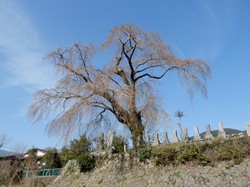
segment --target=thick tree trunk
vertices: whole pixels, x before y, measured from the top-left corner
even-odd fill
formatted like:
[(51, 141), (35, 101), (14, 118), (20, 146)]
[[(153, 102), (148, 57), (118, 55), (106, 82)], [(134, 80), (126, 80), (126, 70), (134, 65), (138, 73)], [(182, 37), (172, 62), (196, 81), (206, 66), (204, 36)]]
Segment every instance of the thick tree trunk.
[(130, 125), (129, 129), (131, 132), (133, 144), (134, 149), (137, 149), (145, 143), (143, 139), (144, 129), (144, 127), (141, 121), (141, 119), (135, 118), (134, 118), (130, 121), (134, 122)]
[[(136, 149), (144, 144), (143, 135), (144, 131), (144, 127), (142, 123), (141, 115), (140, 114), (137, 110), (136, 103), (136, 94), (135, 83), (136, 82), (132, 81), (132, 84), (130, 88), (131, 93), (130, 98), (130, 108), (129, 112), (130, 114), (129, 125), (129, 129), (131, 132), (133, 144), (134, 149)], [(131, 73), (131, 78), (133, 81), (133, 76)]]

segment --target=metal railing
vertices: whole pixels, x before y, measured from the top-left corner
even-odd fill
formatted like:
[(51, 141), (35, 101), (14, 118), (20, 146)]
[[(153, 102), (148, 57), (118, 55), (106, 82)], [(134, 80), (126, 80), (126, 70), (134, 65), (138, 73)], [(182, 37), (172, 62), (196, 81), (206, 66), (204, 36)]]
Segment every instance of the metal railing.
[(55, 177), (59, 175), (60, 175), (60, 173), (62, 169), (63, 168), (53, 168), (51, 169), (32, 170), (23, 170), (22, 175), (22, 177), (23, 179), (31, 177), (35, 178), (50, 177)]

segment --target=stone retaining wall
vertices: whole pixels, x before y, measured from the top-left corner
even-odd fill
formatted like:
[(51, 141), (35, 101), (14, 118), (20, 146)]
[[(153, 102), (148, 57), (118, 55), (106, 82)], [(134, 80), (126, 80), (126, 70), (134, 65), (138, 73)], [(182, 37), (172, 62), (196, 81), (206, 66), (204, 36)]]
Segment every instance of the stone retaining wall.
[(209, 166), (186, 165), (157, 167), (150, 163), (146, 164), (141, 163), (131, 168), (123, 164), (118, 160), (108, 161), (92, 172), (86, 173), (80, 173), (76, 165), (74, 171), (71, 166), (70, 176), (69, 173), (63, 177), (57, 179), (50, 187), (76, 187), (80, 186), (93, 187), (100, 187), (98, 186), (107, 187), (181, 187), (204, 187), (202, 186), (213, 187), (221, 186), (228, 187), (246, 187), (250, 186), (250, 158), (244, 160), (240, 165), (233, 165), (229, 162), (223, 162), (213, 167)]

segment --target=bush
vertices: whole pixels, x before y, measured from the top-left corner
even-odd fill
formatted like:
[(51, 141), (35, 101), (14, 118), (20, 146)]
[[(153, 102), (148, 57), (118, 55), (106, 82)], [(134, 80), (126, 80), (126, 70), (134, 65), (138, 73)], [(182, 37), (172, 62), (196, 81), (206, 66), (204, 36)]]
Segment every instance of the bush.
[(86, 155), (82, 155), (78, 157), (77, 160), (78, 163), (80, 167), (80, 171), (83, 172), (92, 171), (90, 170), (94, 169), (95, 165), (95, 158), (92, 156)]
[[(241, 142), (240, 141), (235, 139), (236, 140), (230, 140), (226, 142), (222, 145), (217, 148), (219, 155), (218, 159), (221, 160), (231, 160), (236, 164), (238, 164), (242, 162), (244, 157), (247, 155), (247, 152), (243, 150), (248, 150), (246, 149), (245, 149), (248, 144), (245, 144), (246, 142), (245, 143)], [(241, 146), (238, 145), (240, 142)]]
[(211, 158), (207, 157), (204, 153), (200, 155), (199, 156), (197, 160), (199, 162), (197, 163), (203, 166), (210, 165), (210, 166), (214, 166), (214, 163)]
[(221, 161), (233, 161), (235, 165), (241, 163), (246, 156), (250, 154), (250, 138), (243, 137), (245, 138), (230, 139), (228, 140), (219, 138), (215, 138), (214, 140), (207, 142), (194, 142), (170, 144), (161, 145), (153, 147), (151, 155), (148, 155), (148, 157), (152, 156), (154, 158), (153, 161), (155, 165), (178, 164), (183, 164), (190, 161), (195, 162), (201, 165), (214, 165), (214, 163)]
[(164, 165), (165, 161), (163, 157), (155, 157), (153, 160), (154, 165), (159, 166), (160, 165)]
[(71, 156), (76, 158), (83, 154), (84, 153), (88, 153), (90, 150), (91, 142), (87, 139), (85, 135), (81, 135), (79, 140), (75, 139), (70, 142), (70, 147), (69, 147), (71, 151)]
[(55, 148), (53, 149), (48, 150), (46, 154), (45, 155), (42, 160), (43, 160), (44, 163), (46, 163), (46, 168), (60, 168), (62, 167), (62, 163), (58, 153), (56, 149)]
[(75, 139), (70, 142), (70, 144), (69, 148), (65, 147), (63, 147), (61, 153), (60, 152), (60, 157), (64, 165), (65, 164), (70, 160), (75, 159), (76, 159), (80, 167), (80, 169), (82, 172), (89, 171), (95, 167), (95, 161), (94, 157), (90, 156), (89, 151), (90, 153), (90, 148), (91, 142), (85, 137), (87, 136), (82, 135), (79, 140), (77, 140)]
[(76, 159), (76, 158), (73, 154), (73, 153), (71, 149), (70, 149), (65, 146), (63, 146), (61, 150), (61, 153), (59, 154), (63, 167), (69, 160)]
[(123, 137), (119, 136), (114, 136), (113, 140), (112, 145), (114, 148), (113, 153), (124, 153), (124, 146), (126, 143), (126, 142)]
[(142, 162), (144, 162), (148, 159), (150, 159), (152, 154), (151, 152), (151, 150), (152, 152), (151, 147), (141, 147), (138, 151), (139, 160)]
[(185, 162), (198, 160), (198, 158), (202, 155), (202, 151), (201, 147), (199, 143), (198, 144), (196, 143), (183, 143), (185, 144), (180, 144), (180, 145), (177, 156), (176, 163), (185, 163)]
[(164, 165), (166, 164), (171, 163), (176, 160), (177, 155), (176, 151), (176, 144), (167, 144), (165, 145), (160, 145), (152, 148), (152, 156), (153, 156), (155, 160), (155, 164), (158, 165)]

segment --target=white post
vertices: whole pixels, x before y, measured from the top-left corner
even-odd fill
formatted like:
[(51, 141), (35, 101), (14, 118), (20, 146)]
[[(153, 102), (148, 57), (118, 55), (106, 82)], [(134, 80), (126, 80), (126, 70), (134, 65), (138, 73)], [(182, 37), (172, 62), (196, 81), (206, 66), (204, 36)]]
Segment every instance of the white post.
[(205, 138), (206, 140), (213, 139), (214, 138), (212, 133), (211, 132), (210, 124), (207, 124), (206, 127), (206, 131)]
[(175, 143), (179, 142), (179, 139), (177, 134), (177, 130), (174, 130), (174, 134), (173, 138), (174, 136), (173, 143)]
[(197, 126), (195, 126), (194, 129), (194, 141), (201, 141), (202, 140), (200, 134), (199, 135), (199, 130)]
[(226, 138), (226, 134), (224, 130), (222, 122), (220, 120), (218, 127), (219, 125), (218, 133), (218, 137), (222, 138)]
[(163, 143), (170, 143), (170, 141), (169, 141), (167, 132), (165, 132), (163, 136)]
[(250, 136), (250, 124), (246, 124), (247, 136)]
[(152, 145), (155, 146), (160, 144), (159, 140), (159, 136), (157, 132), (154, 137), (154, 141)]

